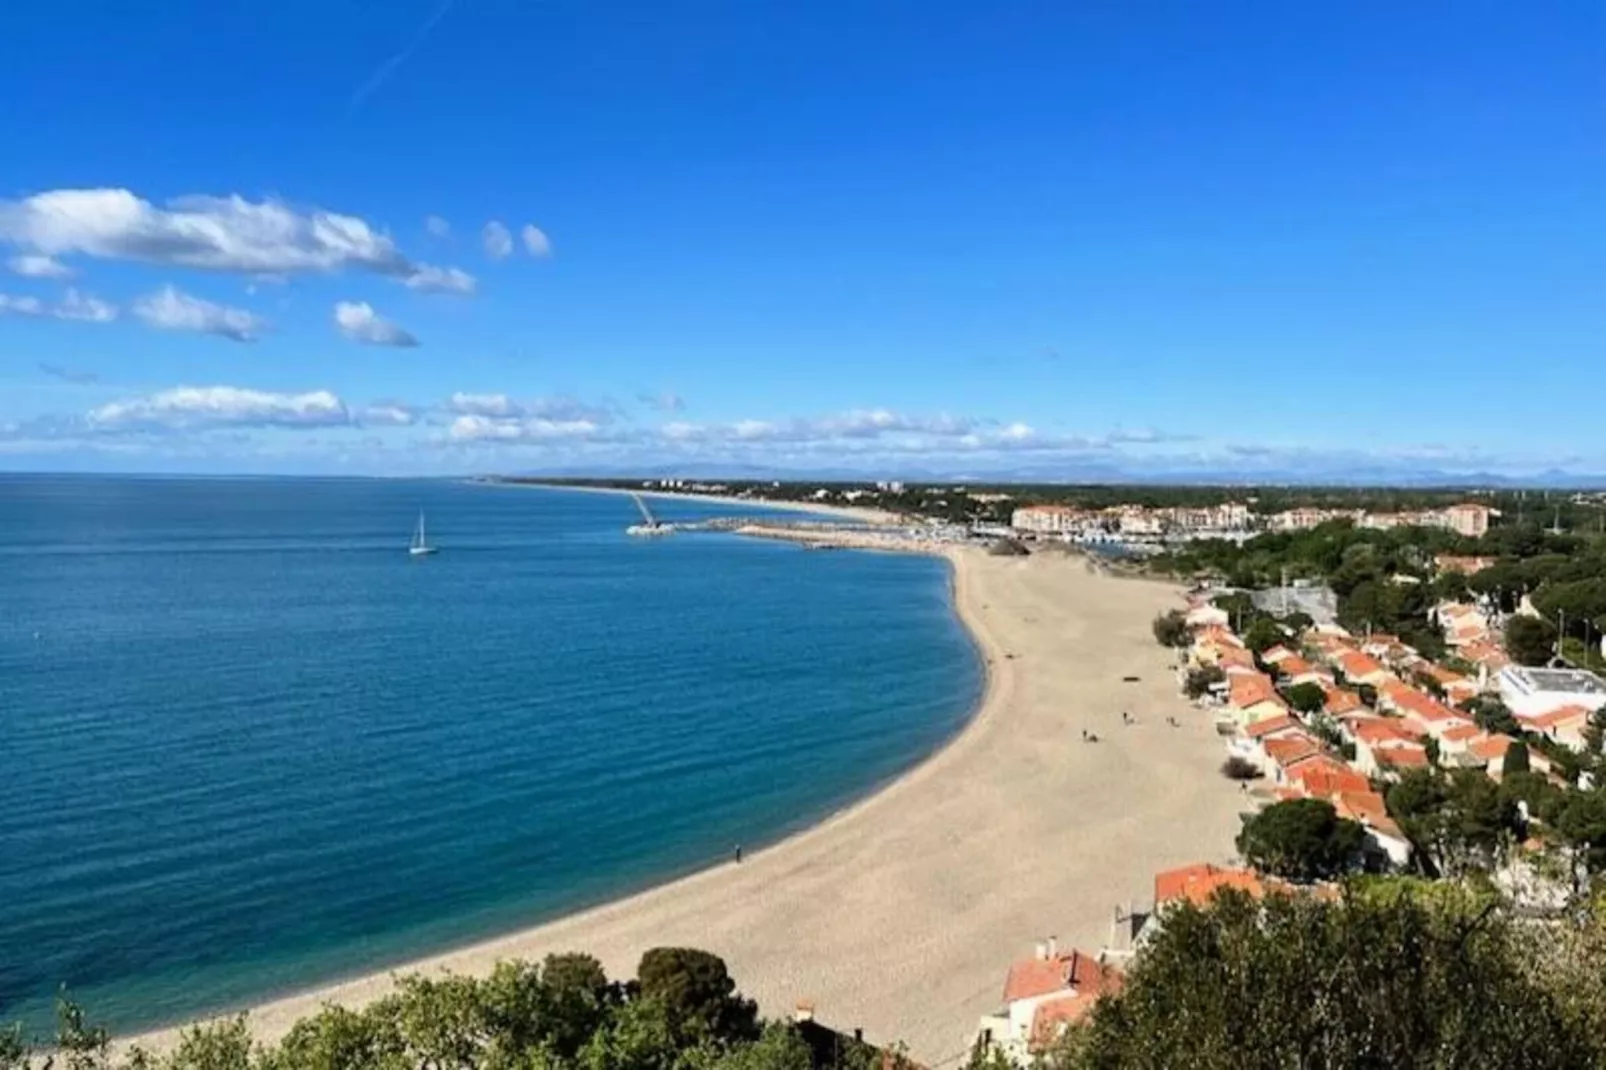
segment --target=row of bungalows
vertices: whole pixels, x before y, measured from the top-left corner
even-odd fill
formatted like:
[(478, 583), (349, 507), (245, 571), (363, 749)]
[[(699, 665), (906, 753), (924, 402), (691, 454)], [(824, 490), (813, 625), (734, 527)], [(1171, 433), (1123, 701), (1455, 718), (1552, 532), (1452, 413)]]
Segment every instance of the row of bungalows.
[[(1376, 868), (1399, 867), (1410, 863), (1411, 844), (1388, 815), (1383, 796), (1375, 790), (1368, 772), (1343, 760), (1290, 709), (1277, 716), (1261, 719), (1240, 729), (1228, 746), (1229, 752), (1253, 764), (1271, 786), (1278, 800), (1313, 798), (1329, 802), (1340, 815), (1359, 822), (1365, 830), (1367, 855)], [(1425, 765), (1426, 755), (1419, 745), (1407, 743), (1414, 748)]]
[[(1515, 740), (1505, 735), (1483, 731), (1471, 716), (1450, 704), (1473, 698), (1487, 689), (1465, 676), (1423, 658), (1392, 635), (1372, 635), (1351, 643), (1344, 641), (1328, 642), (1323, 655), (1353, 684), (1368, 686), (1376, 694), (1375, 711), (1359, 709), (1337, 718), (1339, 732), (1355, 749), (1355, 767), (1370, 776), (1390, 780), (1406, 769), (1431, 765), (1425, 742), (1432, 740), (1442, 766), (1480, 769), (1497, 779), (1502, 775), (1504, 756)], [(1444, 693), (1443, 701), (1397, 676), (1395, 667), (1417, 679), (1433, 680)], [(1531, 768), (1545, 773), (1550, 767), (1541, 755), (1530, 755)], [(1575, 722), (1570, 717), (1561, 718), (1568, 727)]]

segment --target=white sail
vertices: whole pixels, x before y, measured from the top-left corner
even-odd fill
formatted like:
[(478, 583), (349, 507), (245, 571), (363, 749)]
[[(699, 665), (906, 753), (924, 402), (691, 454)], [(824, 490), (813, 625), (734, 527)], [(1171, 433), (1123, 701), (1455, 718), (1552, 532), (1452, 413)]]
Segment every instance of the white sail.
[(425, 519), (422, 510), (419, 515), (417, 524), (412, 542), (409, 548), (410, 556), (420, 556), (432, 554), (436, 552), (435, 548), (428, 545), (426, 536)]

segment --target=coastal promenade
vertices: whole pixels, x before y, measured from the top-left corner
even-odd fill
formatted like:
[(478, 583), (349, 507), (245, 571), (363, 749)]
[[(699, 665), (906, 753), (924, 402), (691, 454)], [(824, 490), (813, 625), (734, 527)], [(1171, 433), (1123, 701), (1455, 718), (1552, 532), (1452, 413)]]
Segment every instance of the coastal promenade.
[[(932, 1067), (959, 1062), (978, 1016), (997, 1007), (1006, 966), (1042, 937), (1056, 934), (1062, 945), (1098, 948), (1107, 938), (1116, 904), (1147, 902), (1156, 870), (1230, 855), (1241, 796), (1217, 771), (1222, 752), (1208, 720), (1181, 700), (1149, 628), (1154, 615), (1177, 604), (1174, 590), (1158, 583), (1110, 577), (1069, 556), (993, 557), (977, 547), (925, 547), (952, 562), (955, 603), (988, 663), (989, 681), (982, 707), (959, 737), (908, 774), (810, 830), (733, 862), (599, 908), (402, 967), (396, 972), (486, 972), (499, 960), (581, 949), (599, 957), (613, 976), (630, 976), (642, 951), (657, 945), (691, 945), (717, 952), (767, 1015), (788, 1015), (798, 1000), (812, 1000), (821, 1019), (841, 1028), (860, 1027), (875, 1042), (905, 1041), (915, 1059)], [(392, 977), (382, 973), (298, 994), (254, 1008), (249, 1019), (258, 1038), (273, 1039), (328, 1001), (354, 1006), (386, 994)], [(128, 1039), (162, 1050), (177, 1036), (170, 1030)]]

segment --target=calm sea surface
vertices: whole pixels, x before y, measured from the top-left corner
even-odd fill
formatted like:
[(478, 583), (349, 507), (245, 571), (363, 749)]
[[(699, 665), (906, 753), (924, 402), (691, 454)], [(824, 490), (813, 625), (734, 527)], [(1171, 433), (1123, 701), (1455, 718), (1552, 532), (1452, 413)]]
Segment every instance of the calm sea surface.
[[(811, 823), (921, 759), (961, 726), (982, 687), (976, 654), (950, 609), (944, 564), (920, 557), (807, 552), (793, 546), (705, 533), (633, 540), (622, 531), (635, 515), (627, 498), (425, 481), (216, 480), (0, 476), (0, 1019), (45, 1025), (54, 991), (64, 982), (105, 1025), (149, 1026), (377, 967), (561, 914), (712, 863)], [(441, 554), (412, 561), (404, 551), (420, 508)], [(670, 520), (730, 513), (726, 507), (675, 502), (657, 507)]]

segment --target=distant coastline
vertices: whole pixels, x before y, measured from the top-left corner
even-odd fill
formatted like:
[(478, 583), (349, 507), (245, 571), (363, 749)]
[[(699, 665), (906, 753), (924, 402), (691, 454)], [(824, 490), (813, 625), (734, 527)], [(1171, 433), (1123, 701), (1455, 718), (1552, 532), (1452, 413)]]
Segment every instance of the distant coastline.
[(472, 481), (483, 485), (628, 496), (635, 493), (645, 498), (688, 501), (834, 516), (871, 524), (890, 524), (899, 522), (899, 516), (884, 510), (793, 501), (762, 499), (704, 493), (687, 493), (658, 489), (643, 489), (549, 482), (502, 477), (488, 477)]

